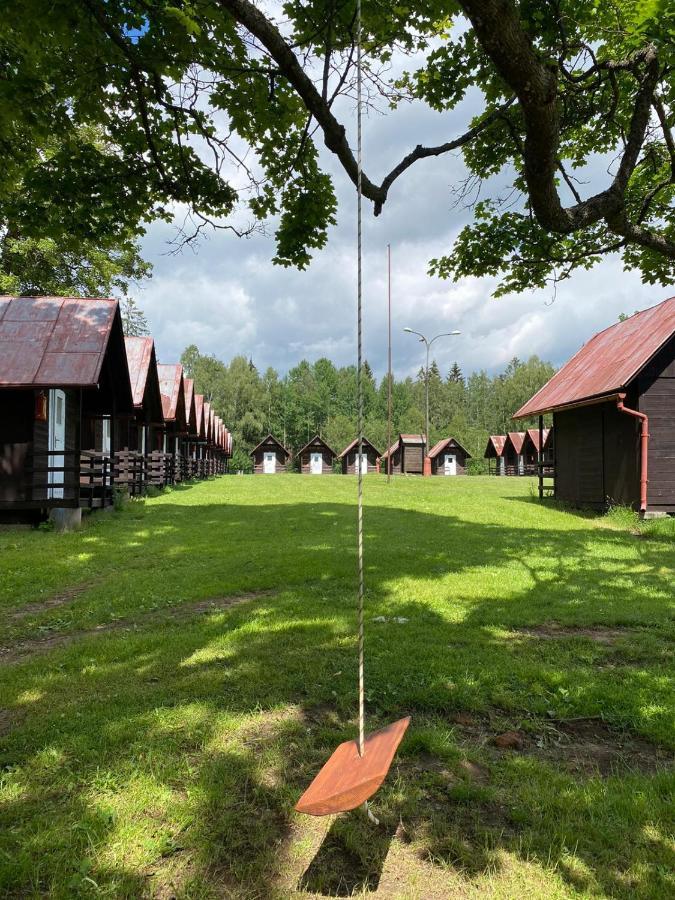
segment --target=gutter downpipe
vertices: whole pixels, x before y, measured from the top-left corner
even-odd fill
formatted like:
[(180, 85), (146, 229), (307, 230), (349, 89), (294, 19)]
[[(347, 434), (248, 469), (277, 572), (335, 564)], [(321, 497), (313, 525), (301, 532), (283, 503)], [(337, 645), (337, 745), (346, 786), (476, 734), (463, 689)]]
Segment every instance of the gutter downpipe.
[(640, 477), (640, 513), (645, 514), (647, 507), (648, 483), (648, 462), (649, 432), (649, 420), (646, 414), (624, 406), (624, 401), (627, 394), (623, 393), (617, 396), (617, 407), (618, 411), (639, 419), (641, 422), (641, 454)]

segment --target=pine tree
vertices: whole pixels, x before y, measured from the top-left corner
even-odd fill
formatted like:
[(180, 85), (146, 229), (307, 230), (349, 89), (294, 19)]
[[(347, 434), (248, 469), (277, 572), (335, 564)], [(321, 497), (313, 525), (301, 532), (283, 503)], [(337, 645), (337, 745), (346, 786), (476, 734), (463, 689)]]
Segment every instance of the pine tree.
[(121, 304), (121, 310), (123, 329), (125, 336), (146, 336), (150, 334), (149, 326), (145, 315), (141, 309), (131, 297), (126, 297)]
[(461, 369), (456, 360), (452, 366), (448, 374), (447, 381), (450, 383), (464, 383), (463, 375)]

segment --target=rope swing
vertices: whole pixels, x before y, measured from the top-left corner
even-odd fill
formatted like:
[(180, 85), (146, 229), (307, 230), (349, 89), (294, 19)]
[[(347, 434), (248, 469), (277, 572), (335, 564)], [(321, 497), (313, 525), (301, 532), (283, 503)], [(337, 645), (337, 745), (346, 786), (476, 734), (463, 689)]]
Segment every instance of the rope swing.
[(358, 438), (357, 495), (358, 617), (358, 741), (346, 741), (338, 746), (297, 803), (295, 809), (300, 812), (312, 815), (328, 815), (351, 810), (362, 805), (370, 820), (378, 824), (368, 806), (368, 799), (379, 789), (389, 769), (397, 748), (409, 724), (409, 716), (366, 736), (365, 727), (364, 561), (363, 552), (363, 475), (362, 471), (363, 435), (362, 321), (363, 317), (362, 291), (363, 283), (362, 250), (362, 40), (361, 0), (357, 0), (356, 16), (357, 114), (357, 360)]

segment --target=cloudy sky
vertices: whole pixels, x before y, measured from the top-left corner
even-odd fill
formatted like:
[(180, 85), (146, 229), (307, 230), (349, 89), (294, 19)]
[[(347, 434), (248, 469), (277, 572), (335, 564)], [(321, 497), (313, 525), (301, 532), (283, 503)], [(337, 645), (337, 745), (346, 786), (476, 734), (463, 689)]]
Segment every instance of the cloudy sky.
[[(468, 214), (454, 207), (452, 189), (466, 174), (459, 154), (416, 163), (394, 186), (381, 216), (375, 220), (369, 203), (364, 205), (365, 355), (380, 377), (386, 370), (386, 244), (392, 246), (393, 334), (393, 366), (398, 377), (416, 372), (422, 360), (420, 345), (402, 330), (406, 325), (429, 335), (460, 328), (462, 335), (438, 341), (434, 353), (444, 373), (456, 359), (465, 374), (480, 368), (499, 372), (512, 357), (536, 354), (558, 366), (596, 331), (615, 322), (619, 314), (649, 307), (668, 296), (666, 289), (642, 285), (637, 274), (624, 272), (619, 258), (608, 258), (590, 272), (578, 273), (558, 287), (555, 299), (551, 290), (491, 299), (494, 283), (491, 279), (468, 279), (453, 283), (427, 276), (428, 260), (447, 252)], [(325, 167), (334, 174), (339, 199), (338, 224), (331, 231), (328, 244), (305, 273), (273, 266), (274, 242), (272, 235), (238, 239), (227, 232), (213, 233), (197, 247), (173, 256), (167, 251), (176, 231), (169, 224), (153, 224), (144, 242), (144, 256), (154, 264), (153, 279), (137, 293), (156, 340), (160, 361), (176, 361), (188, 343), (225, 361), (240, 353), (252, 358), (260, 370), (272, 365), (282, 374), (304, 357), (311, 361), (325, 355), (341, 366), (355, 361), (356, 258), (355, 253), (355, 196), (343, 172), (326, 152)], [(466, 106), (451, 116), (433, 113), (420, 106), (405, 106), (387, 115), (372, 113), (365, 119), (364, 168), (376, 182), (416, 144), (444, 142), (464, 129), (472, 111)], [(340, 114), (348, 127), (354, 125), (353, 109), (345, 104)]]

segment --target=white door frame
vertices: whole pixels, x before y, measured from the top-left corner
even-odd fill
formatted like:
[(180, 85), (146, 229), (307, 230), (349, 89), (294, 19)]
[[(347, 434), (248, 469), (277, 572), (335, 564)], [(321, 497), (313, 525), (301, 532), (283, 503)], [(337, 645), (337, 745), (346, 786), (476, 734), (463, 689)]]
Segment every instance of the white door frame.
[(110, 417), (104, 417), (102, 420), (102, 454), (105, 456), (110, 456), (111, 450), (111, 421)]
[[(66, 411), (66, 396), (64, 391), (59, 389), (51, 389), (49, 393), (48, 447), (49, 453), (48, 458), (48, 467), (65, 466), (65, 454), (58, 451), (65, 451)], [(48, 498), (53, 499), (62, 499), (64, 495), (64, 472), (48, 472)]]
[(457, 475), (457, 459), (456, 454), (444, 454), (444, 474), (447, 476), (453, 476)]
[(276, 474), (276, 454), (272, 451), (264, 451), (263, 458), (263, 474)]
[(321, 451), (312, 451), (310, 454), (310, 473), (313, 475), (321, 475), (323, 472), (323, 457)]
[(359, 461), (359, 455), (357, 450), (355, 453), (355, 474), (359, 475), (359, 470), (364, 475), (368, 473), (368, 452), (363, 452)]

